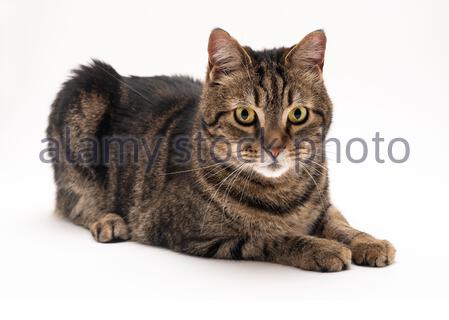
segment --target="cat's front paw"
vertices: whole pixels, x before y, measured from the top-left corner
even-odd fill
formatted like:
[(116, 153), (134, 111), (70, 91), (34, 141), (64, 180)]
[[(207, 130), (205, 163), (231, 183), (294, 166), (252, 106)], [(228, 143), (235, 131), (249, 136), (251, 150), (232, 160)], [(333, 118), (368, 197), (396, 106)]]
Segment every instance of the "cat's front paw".
[(108, 242), (124, 241), (129, 239), (129, 234), (128, 227), (122, 217), (118, 215), (113, 213), (109, 213), (104, 216), (94, 223), (90, 225), (90, 230), (94, 238), (99, 242), (105, 243)]
[(364, 240), (357, 241), (353, 244), (351, 244), (352, 258), (355, 264), (376, 267), (381, 267), (386, 266), (394, 262), (395, 254), (396, 251), (392, 244), (386, 240), (381, 240), (373, 239), (375, 240), (362, 239)]
[(351, 250), (347, 247), (337, 242), (325, 239), (319, 239), (304, 252), (303, 259), (300, 267), (307, 270), (325, 272), (336, 272), (348, 269), (351, 263)]

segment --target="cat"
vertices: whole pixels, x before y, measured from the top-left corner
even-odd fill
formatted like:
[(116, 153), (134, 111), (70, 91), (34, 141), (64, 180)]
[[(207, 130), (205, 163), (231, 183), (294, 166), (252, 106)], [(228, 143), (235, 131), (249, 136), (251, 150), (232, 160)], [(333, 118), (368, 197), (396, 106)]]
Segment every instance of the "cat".
[(195, 256), (226, 259), (267, 261), (313, 271), (334, 272), (346, 269), (352, 264), (382, 267), (394, 262), (395, 248), (388, 242), (352, 228), (329, 198), (327, 166), (323, 142), (331, 123), (332, 105), (323, 81), (323, 71), (326, 37), (322, 30), (313, 31), (292, 47), (258, 51), (242, 46), (224, 30), (216, 28), (211, 32), (208, 45), (208, 65), (204, 84), (184, 76), (122, 77), (108, 64), (95, 60), (89, 65), (79, 67), (64, 84), (52, 105), (47, 134), (52, 151), (55, 182), (57, 186), (56, 211), (76, 223), (89, 229), (96, 240), (102, 243), (129, 240), (160, 247)]

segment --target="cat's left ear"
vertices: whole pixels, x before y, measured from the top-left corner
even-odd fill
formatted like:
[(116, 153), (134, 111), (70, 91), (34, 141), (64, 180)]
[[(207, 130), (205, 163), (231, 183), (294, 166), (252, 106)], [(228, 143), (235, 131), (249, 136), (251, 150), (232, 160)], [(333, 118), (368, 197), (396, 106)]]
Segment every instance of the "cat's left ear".
[(209, 60), (208, 71), (208, 80), (214, 80), (223, 75), (229, 74), (243, 68), (245, 64), (251, 64), (251, 58), (244, 48), (228, 33), (220, 28), (216, 28), (211, 33), (209, 38), (208, 49)]
[(322, 72), (324, 64), (324, 60), (326, 45), (326, 38), (325, 34), (323, 30), (317, 30), (312, 32), (307, 35), (297, 44), (290, 49), (285, 56), (285, 64), (288, 66), (299, 67), (311, 69), (316, 68), (321, 72)]

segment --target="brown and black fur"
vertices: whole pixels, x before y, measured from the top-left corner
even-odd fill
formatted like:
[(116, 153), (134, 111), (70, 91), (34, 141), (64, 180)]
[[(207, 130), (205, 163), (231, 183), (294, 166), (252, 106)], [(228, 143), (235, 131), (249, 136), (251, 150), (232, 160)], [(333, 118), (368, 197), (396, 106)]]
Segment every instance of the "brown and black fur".
[[(175, 251), (205, 257), (268, 261), (316, 271), (341, 271), (352, 261), (360, 265), (384, 266), (393, 262), (395, 251), (389, 243), (353, 229), (329, 200), (325, 152), (316, 152), (313, 162), (298, 171), (291, 170), (274, 180), (239, 168), (237, 161), (217, 162), (209, 152), (214, 138), (222, 136), (233, 142), (242, 137), (255, 140), (243, 149), (246, 158), (259, 156), (265, 146), (282, 148), (292, 156), (296, 150), (293, 141), (297, 136), (311, 140), (318, 151), (324, 151), (323, 141), (331, 122), (332, 106), (322, 80), (325, 40), (324, 33), (316, 30), (294, 47), (260, 51), (241, 46), (223, 30), (217, 29), (212, 32), (209, 44), (209, 64), (204, 84), (186, 77), (122, 77), (111, 66), (98, 61), (74, 71), (73, 77), (65, 83), (53, 104), (47, 131), (51, 146), (59, 145), (53, 152), (57, 191), (56, 210), (76, 223), (89, 228), (97, 242), (110, 242), (129, 239), (147, 244), (169, 248)], [(264, 115), (264, 121), (250, 128), (235, 125), (230, 107), (236, 100), (254, 104)], [(280, 113), (297, 98), (312, 107), (307, 126), (296, 128), (281, 125)], [(94, 157), (86, 157), (85, 137), (95, 140), (100, 150), (109, 149), (109, 159), (101, 151)], [(182, 146), (193, 154), (189, 161), (179, 162), (179, 137), (189, 137)], [(306, 148), (300, 151), (309, 155), (311, 150)], [(78, 160), (67, 161), (68, 154)], [(122, 147), (116, 141), (127, 141)]]

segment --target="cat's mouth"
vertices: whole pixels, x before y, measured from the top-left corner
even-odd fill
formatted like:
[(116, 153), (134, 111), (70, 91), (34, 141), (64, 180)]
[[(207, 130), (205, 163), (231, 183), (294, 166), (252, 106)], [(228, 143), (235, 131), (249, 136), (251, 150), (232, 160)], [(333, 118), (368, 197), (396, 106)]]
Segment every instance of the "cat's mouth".
[(267, 165), (257, 165), (253, 167), (254, 171), (255, 171), (261, 175), (268, 178), (277, 178), (281, 176), (288, 171), (289, 168), (288, 165), (283, 165), (276, 161), (273, 161), (273, 162)]
[(272, 170), (275, 171), (273, 170), (277, 170), (281, 168), (283, 166), (281, 165), (276, 161), (274, 161), (274, 162), (268, 165), (267, 167)]

